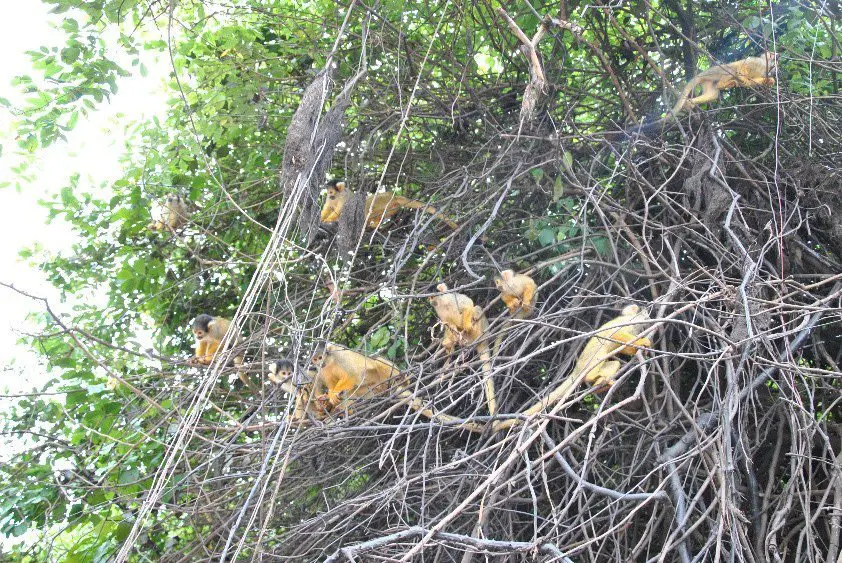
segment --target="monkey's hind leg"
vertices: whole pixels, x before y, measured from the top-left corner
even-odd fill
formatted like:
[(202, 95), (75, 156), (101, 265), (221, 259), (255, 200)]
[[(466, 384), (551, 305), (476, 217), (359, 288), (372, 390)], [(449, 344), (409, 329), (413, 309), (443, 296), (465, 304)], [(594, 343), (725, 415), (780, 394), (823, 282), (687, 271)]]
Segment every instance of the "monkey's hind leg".
[(601, 366), (589, 374), (586, 380), (590, 383), (592, 387), (612, 386), (615, 382), (613, 378), (615, 374), (619, 371), (621, 364), (619, 361), (614, 360), (603, 362)]
[(497, 411), (496, 397), (495, 386), (491, 374), (486, 374), (484, 382), (485, 392), (488, 409), (491, 416), (495, 415)]
[(522, 309), (521, 313), (525, 316), (530, 316), (534, 308), (534, 303), (535, 291), (532, 287), (528, 287), (524, 289), (521, 303), (520, 305)]
[(687, 100), (686, 103), (688, 107), (694, 107), (709, 102), (717, 100), (719, 96), (719, 90), (713, 81), (704, 81), (702, 84), (702, 93), (698, 96)]

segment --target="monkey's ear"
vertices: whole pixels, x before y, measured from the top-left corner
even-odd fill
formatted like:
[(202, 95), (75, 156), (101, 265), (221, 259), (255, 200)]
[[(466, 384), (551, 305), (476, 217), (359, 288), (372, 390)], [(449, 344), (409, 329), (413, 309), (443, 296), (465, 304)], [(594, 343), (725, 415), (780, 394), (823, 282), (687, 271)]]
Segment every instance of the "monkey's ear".
[(334, 187), (336, 191), (342, 191), (346, 188), (346, 183), (343, 181), (336, 181)]

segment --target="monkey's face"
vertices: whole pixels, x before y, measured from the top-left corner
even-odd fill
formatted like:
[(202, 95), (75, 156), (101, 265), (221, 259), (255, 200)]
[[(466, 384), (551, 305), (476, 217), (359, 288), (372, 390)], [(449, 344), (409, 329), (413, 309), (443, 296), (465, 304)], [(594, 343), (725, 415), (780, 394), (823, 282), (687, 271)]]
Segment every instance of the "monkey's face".
[(207, 330), (206, 328), (198, 327), (193, 327), (192, 331), (197, 341), (198, 340), (203, 340), (207, 335)]
[(313, 355), (311, 359), (311, 363), (316, 366), (321, 366), (323, 363), (325, 358), (325, 354), (323, 350), (317, 350)]
[(274, 375), (276, 379), (285, 379), (293, 375), (294, 371), (294, 366), (291, 362), (287, 361), (280, 361), (270, 365), (270, 372)]
[(333, 185), (328, 186), (326, 200), (321, 212), (320, 220), (323, 222), (334, 222), (338, 220), (343, 206), (347, 197), (347, 191), (344, 190), (344, 183), (340, 182)]

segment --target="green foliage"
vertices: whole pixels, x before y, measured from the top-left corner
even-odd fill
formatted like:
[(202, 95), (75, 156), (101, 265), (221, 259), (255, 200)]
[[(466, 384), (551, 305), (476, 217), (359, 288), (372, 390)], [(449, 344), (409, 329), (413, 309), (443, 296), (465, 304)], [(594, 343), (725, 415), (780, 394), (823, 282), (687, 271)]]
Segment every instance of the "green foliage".
[[(100, 104), (109, 101), (129, 72), (146, 73), (145, 56), (172, 50), (170, 98), (166, 117), (141, 124), (123, 166), (123, 177), (105, 189), (87, 191), (74, 173), (54, 200), (44, 202), (51, 219), (71, 224), (78, 240), (70, 254), (55, 256), (33, 248), (22, 255), (39, 263), (51, 283), (76, 304), (72, 319), (44, 319), (45, 334), (32, 340), (53, 375), (38, 398), (12, 401), (1, 426), (4, 434), (19, 437), (21, 447), (0, 469), (0, 533), (15, 537), (37, 528), (57, 546), (51, 556), (47, 543), (14, 553), (21, 560), (107, 561), (125, 537), (199, 377), (145, 356), (137, 342), (148, 343), (162, 358), (185, 358), (190, 341), (187, 325), (197, 313), (232, 314), (250, 281), (281, 207), (278, 179), (286, 127), (314, 71), (323, 67), (345, 13), (332, 2), (245, 1), (234, 17), (212, 12), (204, 3), (50, 0), (54, 12), (63, 16), (64, 43), (29, 52), (33, 74), (17, 77), (12, 85), (28, 96), (24, 105), (16, 109), (18, 149), (32, 154), (59, 142)], [(380, 49), (367, 54), (372, 85), (359, 87), (348, 115), (345, 138), (359, 142), (339, 153), (335, 173), (378, 178), (390, 153), (420, 155), (412, 163), (413, 184), (399, 162), (391, 161), (386, 182), (411, 192), (457, 167), (497, 158), (487, 138), (518, 131), (519, 98), (529, 75), (506, 29), (485, 26), (499, 2), (462, 5), (459, 21), (447, 21), (438, 29), (438, 3), (385, 1), (378, 4), (385, 35), (400, 27), (401, 49), (422, 54), (433, 41), (419, 90), (412, 90), (418, 68), (406, 66), (401, 50)], [(576, 145), (524, 173), (501, 207), (500, 216), (519, 220), (494, 226), (507, 235), (492, 242), (516, 256), (536, 252), (549, 259), (582, 248), (603, 259), (621, 242), (609, 240), (575, 181), (593, 155)], [(596, 133), (623, 119), (625, 110), (602, 60), (566, 32), (540, 46), (555, 93), (547, 112), (578, 125), (578, 134)], [(745, 29), (723, 29), (713, 4), (698, 4), (696, 35), (715, 56), (730, 59), (754, 49), (752, 41), (776, 37), (778, 44), (821, 60), (839, 56), (828, 33), (809, 11), (796, 5), (777, 7), (774, 21), (747, 2), (730, 4)], [(399, 316), (374, 292), (356, 311), (340, 338), (400, 363), (405, 354), (429, 341), (430, 311), (419, 307)], [(651, 92), (632, 108), (641, 115), (656, 114), (670, 103), (660, 99), (664, 77), (623, 49), (626, 37), (608, 25), (602, 10), (569, 6), (587, 29), (583, 38), (599, 43), (628, 91)], [(649, 6), (639, 2), (617, 10), (616, 16), (630, 37), (637, 38), (668, 78), (680, 79), (683, 41), (673, 27), (659, 22), (657, 47), (644, 42), (650, 30)], [(154, 517), (163, 534), (139, 547), (148, 561), (191, 541), (202, 526), (163, 506)], [(191, 225), (180, 235), (148, 232), (152, 202), (177, 191), (196, 205)], [(789, 91), (807, 95), (837, 91), (829, 71), (801, 61), (783, 61)], [(398, 265), (386, 251), (373, 244), (365, 258), (402, 282), (399, 272), (418, 268), (425, 283), (447, 275), (415, 255)], [(354, 17), (338, 54), (338, 82), (356, 72), (360, 54), (361, 18)], [(203, 413), (203, 424), (228, 423), (244, 410), (238, 387), (231, 385), (214, 397), (221, 411)], [(296, 283), (315, 284), (314, 270), (296, 254), (286, 275)], [(430, 117), (440, 102), (428, 92), (452, 92), (451, 119)], [(372, 484), (371, 474), (361, 471), (336, 494), (359, 492)], [(623, 186), (613, 174), (596, 172), (603, 184), (588, 188), (621, 194)], [(409, 91), (415, 95), (412, 118), (402, 130), (393, 108), (404, 109)], [(167, 492), (168, 503), (190, 497), (177, 475)], [(323, 508), (323, 491), (314, 487), (298, 504)], [(523, 29), (536, 29), (539, 19), (525, 10), (516, 20)], [(179, 27), (169, 44), (159, 29), (171, 18)], [(190, 463), (202, 464), (201, 446), (187, 454)], [(558, 4), (548, 3), (537, 10), (553, 14)], [(477, 103), (484, 91), (494, 91), (493, 100)], [(246, 432), (234, 438), (244, 443), (255, 438)], [(19, 182), (27, 179), (25, 166), (17, 171)], [(470, 187), (471, 194), (483, 194), (482, 184)], [(669, 2), (661, 7), (677, 22)]]

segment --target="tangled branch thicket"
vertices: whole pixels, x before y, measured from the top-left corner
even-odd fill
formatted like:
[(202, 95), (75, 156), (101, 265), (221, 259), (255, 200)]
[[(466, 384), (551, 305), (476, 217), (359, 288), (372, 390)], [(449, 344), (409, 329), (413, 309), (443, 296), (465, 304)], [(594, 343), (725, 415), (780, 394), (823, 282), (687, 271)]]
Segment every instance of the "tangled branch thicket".
[[(218, 366), (184, 401), (190, 405), (143, 509), (151, 510), (163, 494), (196, 530), (191, 549), (167, 560), (513, 561), (528, 555), (547, 561), (835, 561), (840, 553), (842, 478), (839, 371), (842, 306), (842, 184), (840, 178), (839, 56), (819, 62), (807, 49), (748, 30), (725, 2), (715, 21), (699, 21), (678, 2), (616, 6), (506, 6), (511, 16), (522, 9), (536, 25), (556, 17), (537, 46), (544, 83), (536, 86), (535, 69), (501, 14), (485, 5), (453, 1), (398, 17), (378, 5), (353, 4), (337, 36), (336, 68), (316, 78), (286, 145), (281, 216), (236, 317), (250, 374), (264, 374), (268, 363), (283, 354), (303, 364), (316, 343), (325, 339), (392, 358), (411, 378), (414, 396), (448, 415), (486, 425), (482, 433), (425, 419), (394, 396), (372, 398), (320, 424), (289, 424), (292, 397), (267, 384), (245, 399), (246, 414), (223, 425), (209, 405), (228, 399), (217, 378), (235, 369)], [(440, 280), (482, 305), (491, 323), (487, 342), (503, 337), (492, 363), (500, 414), (515, 415), (551, 392), (565, 379), (590, 334), (632, 301), (649, 309), (653, 346), (627, 363), (608, 392), (581, 386), (566, 400), (504, 432), (491, 432), (478, 355), (472, 347), (445, 358), (428, 298)], [(707, 109), (680, 116), (649, 135), (617, 136), (620, 127), (670, 106), (682, 79), (707, 52), (731, 61), (766, 49), (783, 55), (776, 88), (732, 90)], [(375, 231), (363, 231), (359, 219), (313, 236), (314, 198), (323, 186), (325, 168), (359, 192), (386, 188), (434, 205), (462, 226), (454, 233), (429, 214), (407, 211)], [(536, 313), (526, 320), (508, 318), (491, 278), (505, 268), (530, 273), (540, 286)], [(829, 90), (815, 98), (788, 86), (784, 69), (807, 68)], [(838, 6), (802, 7), (838, 41)], [(643, 37), (627, 31), (636, 6), (652, 32)], [(493, 47), (502, 69), (483, 68), (479, 41)], [(325, 282), (332, 281), (342, 296), (330, 300)], [(348, 85), (350, 107), (337, 95)], [(520, 112), (525, 88), (532, 106)], [(526, 37), (537, 32), (519, 18)]]

